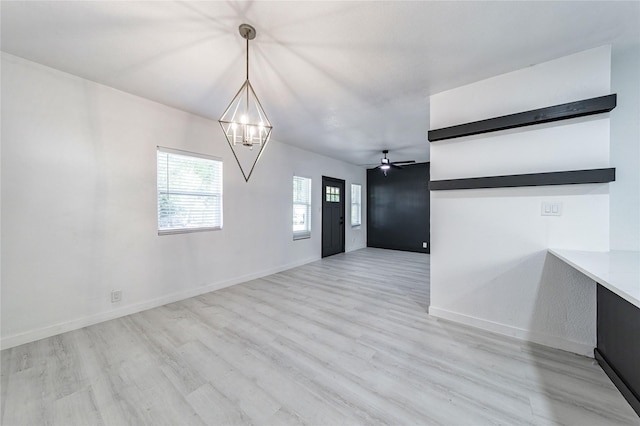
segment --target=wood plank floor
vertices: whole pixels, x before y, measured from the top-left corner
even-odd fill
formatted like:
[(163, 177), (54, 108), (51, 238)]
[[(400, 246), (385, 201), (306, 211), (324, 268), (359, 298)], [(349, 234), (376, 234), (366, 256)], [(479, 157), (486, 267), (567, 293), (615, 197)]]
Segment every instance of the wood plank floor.
[(639, 425), (638, 417), (593, 360), (430, 318), (426, 313), (429, 302), (429, 255), (374, 249), (365, 249), (335, 256), (294, 269), (126, 317), (2, 351), (1, 409), (3, 425), (76, 425), (297, 424), (324, 425), (360, 424), (529, 425)]

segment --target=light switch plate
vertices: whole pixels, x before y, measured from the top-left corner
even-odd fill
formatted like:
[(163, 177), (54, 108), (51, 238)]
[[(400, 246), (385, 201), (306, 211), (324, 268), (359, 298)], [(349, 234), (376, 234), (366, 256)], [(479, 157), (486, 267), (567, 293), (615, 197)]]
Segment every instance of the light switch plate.
[(544, 216), (561, 216), (562, 214), (562, 203), (560, 202), (542, 202), (541, 207), (541, 215)]

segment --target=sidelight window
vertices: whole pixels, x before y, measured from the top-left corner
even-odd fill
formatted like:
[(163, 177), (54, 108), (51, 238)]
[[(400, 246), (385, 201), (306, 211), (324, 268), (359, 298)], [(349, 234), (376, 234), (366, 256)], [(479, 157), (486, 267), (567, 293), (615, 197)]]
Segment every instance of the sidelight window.
[(309, 178), (294, 176), (293, 179), (293, 239), (295, 240), (307, 238), (310, 238), (311, 226), (311, 179)]
[(357, 184), (351, 184), (351, 223), (352, 227), (361, 226), (361, 185)]

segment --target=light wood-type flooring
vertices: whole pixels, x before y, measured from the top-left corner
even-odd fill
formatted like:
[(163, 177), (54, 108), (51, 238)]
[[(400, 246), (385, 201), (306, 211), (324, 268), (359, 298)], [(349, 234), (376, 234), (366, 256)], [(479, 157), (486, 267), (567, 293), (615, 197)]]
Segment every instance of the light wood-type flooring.
[(519, 341), (429, 317), (429, 255), (376, 249), (362, 249), (172, 304), (2, 351), (1, 409), (3, 425), (184, 425), (191, 424), (428, 425), (530, 425), (639, 425), (639, 418), (592, 359)]

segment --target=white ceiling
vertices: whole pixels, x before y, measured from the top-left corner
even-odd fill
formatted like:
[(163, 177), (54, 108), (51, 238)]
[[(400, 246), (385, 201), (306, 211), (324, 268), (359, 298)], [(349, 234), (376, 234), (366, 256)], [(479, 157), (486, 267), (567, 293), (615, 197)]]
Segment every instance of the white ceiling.
[(428, 161), (428, 95), (604, 44), (614, 44), (614, 48), (640, 46), (640, 2), (452, 2), (346, 2), (312, 1), (282, 2), (262, 1), (128, 2), (113, 1), (79, 2), (1, 2), (1, 45), (3, 51), (189, 112), (217, 120), (244, 80), (244, 42), (237, 29), (242, 22), (253, 24), (259, 35), (250, 45), (251, 81), (274, 127), (273, 139), (356, 164), (379, 162), (380, 150), (389, 148), (391, 160)]

